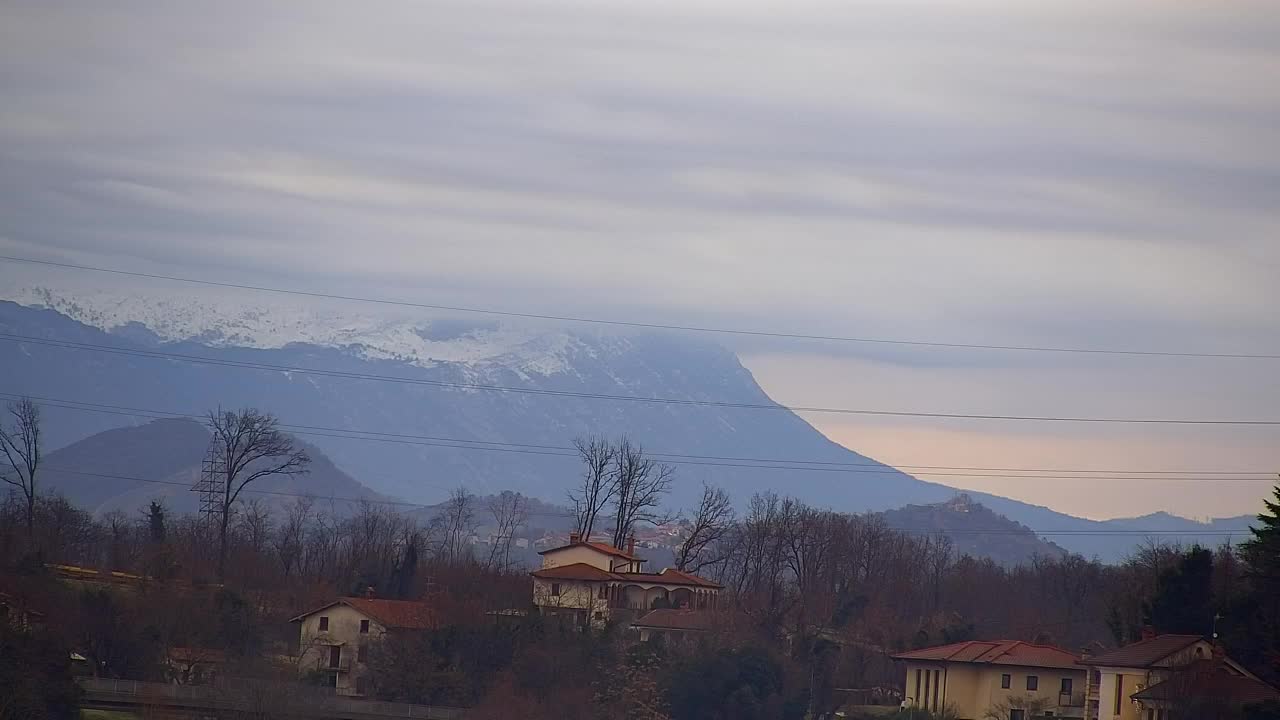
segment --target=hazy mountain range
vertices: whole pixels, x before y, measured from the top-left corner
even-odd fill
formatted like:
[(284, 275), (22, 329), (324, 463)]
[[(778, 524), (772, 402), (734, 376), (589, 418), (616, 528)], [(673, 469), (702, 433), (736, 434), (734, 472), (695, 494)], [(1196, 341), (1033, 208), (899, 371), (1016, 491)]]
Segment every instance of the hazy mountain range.
[[(49, 447), (64, 446), (106, 429), (149, 421), (156, 411), (199, 414), (215, 406), (255, 406), (276, 413), (289, 430), (323, 451), (343, 473), (375, 492), (415, 502), (436, 502), (460, 484), (481, 495), (508, 489), (559, 503), (580, 469), (569, 447), (573, 437), (589, 433), (627, 434), (678, 468), (672, 506), (689, 507), (703, 480), (721, 484), (743, 503), (755, 492), (774, 491), (842, 511), (875, 511), (945, 502), (955, 497), (956, 489), (916, 479), (832, 442), (788, 410), (732, 407), (727, 405), (774, 405), (730, 350), (696, 337), (655, 334), (611, 334), (414, 318), (409, 313), (376, 315), (302, 307), (263, 307), (191, 297), (157, 300), (90, 292), (67, 296), (45, 290), (8, 288), (5, 295), (21, 302), (0, 302), (0, 331), (12, 337), (0, 341), (1, 391), (45, 398)], [(975, 502), (1043, 534), (1068, 550), (1114, 560), (1143, 536), (1113, 534), (1141, 530), (1187, 533), (1187, 541), (1221, 542), (1202, 533), (1244, 530), (1250, 518), (1232, 518), (1205, 524), (1160, 513), (1143, 518), (1097, 522), (992, 495), (970, 493)], [(665, 399), (660, 403), (604, 398), (600, 395)]]

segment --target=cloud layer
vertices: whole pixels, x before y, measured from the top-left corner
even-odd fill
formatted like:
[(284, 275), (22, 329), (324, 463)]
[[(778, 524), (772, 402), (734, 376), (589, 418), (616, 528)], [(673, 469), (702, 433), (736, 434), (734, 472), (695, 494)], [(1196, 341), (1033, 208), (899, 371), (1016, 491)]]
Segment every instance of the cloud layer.
[[(960, 341), (1254, 352), (1280, 352), (1279, 290), (1280, 112), (1280, 16), (1265, 4), (926, 2), (598, 2), (481, 0), (464, 2), (345, 3), (29, 4), (0, 10), (0, 244), (22, 254), (426, 301), (802, 332)], [(998, 356), (817, 345), (741, 344), (739, 349), (781, 399), (817, 393), (883, 398), (885, 404), (980, 411), (1027, 405), (1045, 412), (1078, 405), (1094, 414), (1278, 415), (1280, 395), (1270, 363), (1098, 367), (1075, 358)], [(1273, 437), (1206, 436), (1204, 467), (1247, 455), (1251, 465), (1277, 462)], [(883, 431), (866, 451), (915, 460), (930, 449), (900, 447)], [(1020, 429), (987, 426), (984, 444), (993, 453)], [(1099, 436), (1099, 463), (1120, 451)]]

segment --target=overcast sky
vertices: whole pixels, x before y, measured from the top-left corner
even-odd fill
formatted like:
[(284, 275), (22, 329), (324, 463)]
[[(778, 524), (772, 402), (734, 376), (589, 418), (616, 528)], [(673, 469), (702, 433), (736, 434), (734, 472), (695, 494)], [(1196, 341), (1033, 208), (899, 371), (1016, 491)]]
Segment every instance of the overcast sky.
[[(4, 3), (0, 17), (0, 250), (33, 257), (449, 304), (794, 332), (964, 342), (1280, 354), (1280, 42), (1280, 13), (1272, 3), (918, 2), (565, 2), (468, 0), (401, 3)], [(821, 343), (730, 341), (767, 390), (780, 402), (922, 411), (1147, 417), (1280, 418), (1280, 362), (999, 353)], [(809, 417), (827, 435), (864, 453), (896, 464), (1141, 469), (1280, 470), (1278, 429), (860, 420)], [(1266, 482), (1096, 482), (954, 477), (961, 484), (1100, 518), (1165, 509), (1196, 516), (1255, 512)]]

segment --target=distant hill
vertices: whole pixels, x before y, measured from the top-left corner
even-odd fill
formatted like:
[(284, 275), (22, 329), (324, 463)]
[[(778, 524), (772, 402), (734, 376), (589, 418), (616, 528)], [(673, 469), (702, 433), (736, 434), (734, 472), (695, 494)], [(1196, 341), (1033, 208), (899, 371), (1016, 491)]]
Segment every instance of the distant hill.
[[(794, 413), (753, 411), (733, 406), (769, 406), (774, 403), (730, 350), (705, 340), (677, 334), (550, 330), (421, 317), (386, 320), (297, 310), (192, 305), (182, 294), (167, 301), (131, 296), (62, 298), (49, 292), (22, 299), (41, 308), (0, 301), (0, 331), (39, 340), (0, 342), (3, 392), (123, 407), (199, 414), (213, 407), (255, 406), (273, 412), (318, 446), (341, 467), (378, 492), (419, 503), (438, 503), (461, 484), (480, 496), (508, 490), (559, 503), (581, 472), (570, 444), (574, 437), (591, 433), (626, 434), (678, 468), (669, 503), (673, 510), (694, 506), (703, 481), (726, 487), (741, 506), (756, 492), (774, 491), (841, 512), (873, 512), (948, 501), (958, 489), (918, 479), (832, 442)], [(1216, 543), (1248, 526), (1249, 517), (1206, 524), (1173, 517), (1099, 522), (975, 491), (975, 501), (1085, 555), (1116, 561), (1145, 539), (1146, 521), (1160, 523), (1162, 540)], [(127, 415), (51, 403), (44, 407), (46, 448), (65, 446), (132, 421)], [(171, 448), (155, 444), (154, 473), (190, 479), (198, 457), (181, 474), (176, 458), (180, 443), (201, 444), (196, 437), (185, 437)], [(111, 497), (133, 509), (158, 488), (88, 489), (82, 481), (76, 490), (101, 504)], [(705, 461), (687, 457), (776, 458), (802, 462)], [(204, 364), (153, 356), (156, 351), (204, 358)], [(672, 399), (672, 403), (634, 402), (607, 396)], [(320, 465), (303, 483), (321, 487)], [(170, 497), (190, 499), (185, 488), (171, 485)], [(503, 393), (474, 389), (476, 385), (504, 387)]]
[(881, 513), (890, 527), (915, 533), (938, 534), (951, 538), (958, 553), (989, 558), (1003, 565), (1010, 566), (1026, 563), (1036, 556), (1060, 557), (1068, 553), (1064, 548), (1040, 538), (1029, 528), (998, 514), (975, 501), (968, 494), (960, 494), (948, 502), (928, 505), (911, 505)]
[[(152, 500), (161, 499), (174, 512), (195, 512), (198, 508), (197, 496), (189, 488), (197, 481), (211, 435), (202, 423), (188, 419), (162, 419), (135, 426), (104, 431), (46, 455), (40, 480), (44, 491), (61, 494), (77, 506), (95, 513), (119, 510), (133, 513)], [(314, 446), (302, 443), (312, 457), (309, 474), (296, 477), (266, 477), (249, 486), (253, 490), (271, 493), (310, 494), (321, 500), (325, 498), (360, 498), (377, 499), (382, 497), (337, 468), (329, 458)], [(250, 493), (244, 497), (262, 497), (272, 506), (292, 502), (292, 497), (262, 493)]]

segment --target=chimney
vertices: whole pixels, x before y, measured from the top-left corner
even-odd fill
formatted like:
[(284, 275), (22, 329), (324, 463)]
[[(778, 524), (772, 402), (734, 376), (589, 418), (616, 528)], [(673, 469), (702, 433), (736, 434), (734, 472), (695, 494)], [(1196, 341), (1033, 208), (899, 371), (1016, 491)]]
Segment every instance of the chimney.
[(635, 552), (635, 538), (634, 533), (628, 537), (627, 548), (627, 553), (634, 556)]
[(363, 592), (363, 597), (370, 599), (374, 598), (376, 594), (373, 585), (368, 585)]
[(573, 545), (581, 543), (582, 539), (581, 532), (574, 531), (569, 533), (569, 544)]
[(1215, 639), (1213, 643), (1212, 654), (1212, 666), (1215, 668), (1221, 667), (1227, 657), (1225, 647), (1221, 641)]
[(1153, 625), (1149, 625), (1144, 625), (1141, 631), (1141, 640), (1144, 641), (1153, 639), (1159, 635)]

